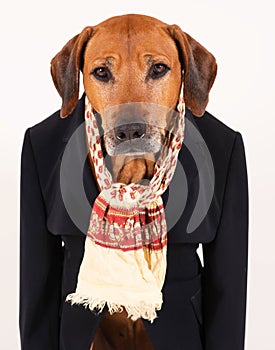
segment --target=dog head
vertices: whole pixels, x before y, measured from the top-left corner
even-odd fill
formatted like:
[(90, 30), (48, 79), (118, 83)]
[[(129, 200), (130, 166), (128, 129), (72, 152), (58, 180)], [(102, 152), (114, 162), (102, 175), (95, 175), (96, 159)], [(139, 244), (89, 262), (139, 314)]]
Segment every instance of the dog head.
[(51, 63), (51, 72), (54, 83), (62, 99), (61, 118), (67, 117), (74, 109), (78, 101), (79, 93), (79, 74), (82, 70), (85, 91), (94, 109), (99, 113), (104, 134), (105, 147), (109, 155), (140, 153), (153, 153), (157, 152), (165, 134), (165, 130), (176, 107), (182, 81), (184, 85), (184, 98), (186, 106), (198, 117), (203, 115), (208, 101), (209, 92), (215, 79), (217, 68), (215, 59), (211, 53), (176, 25), (169, 25), (151, 17), (133, 14), (113, 17), (93, 27), (87, 27), (79, 34), (72, 38), (54, 58)]

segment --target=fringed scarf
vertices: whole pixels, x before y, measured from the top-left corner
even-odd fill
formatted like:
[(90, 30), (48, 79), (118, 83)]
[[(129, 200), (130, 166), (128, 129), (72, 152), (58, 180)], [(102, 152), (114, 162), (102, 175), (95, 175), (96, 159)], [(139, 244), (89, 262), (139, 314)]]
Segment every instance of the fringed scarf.
[(160, 310), (162, 305), (162, 289), (166, 272), (167, 230), (163, 202), (161, 196), (167, 188), (171, 181), (176, 167), (178, 155), (183, 143), (185, 122), (184, 118), (185, 110), (182, 87), (178, 105), (178, 112), (174, 118), (173, 127), (170, 131), (169, 144), (162, 148), (158, 159), (155, 164), (153, 176), (148, 185), (114, 183), (104, 161), (99, 131), (93, 109), (87, 97), (85, 101), (85, 117), (86, 133), (91, 157), (95, 170), (96, 178), (101, 190), (93, 205), (89, 226), (85, 242), (85, 249), (83, 259), (79, 270), (76, 291), (68, 295), (66, 300), (74, 304), (81, 304), (94, 312), (101, 312), (106, 304), (110, 313), (121, 312), (124, 306), (129, 318), (134, 321), (141, 317), (152, 322), (157, 316), (156, 311)]

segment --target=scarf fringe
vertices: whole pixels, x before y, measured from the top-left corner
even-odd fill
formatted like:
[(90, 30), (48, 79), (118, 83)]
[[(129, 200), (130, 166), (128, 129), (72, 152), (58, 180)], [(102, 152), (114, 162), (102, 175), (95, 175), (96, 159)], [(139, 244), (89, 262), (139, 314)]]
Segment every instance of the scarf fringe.
[(122, 304), (103, 300), (99, 298), (95, 298), (90, 296), (86, 296), (78, 293), (72, 293), (66, 296), (66, 301), (71, 302), (72, 305), (76, 304), (78, 305), (82, 305), (86, 308), (88, 307), (92, 312), (101, 313), (106, 305), (108, 306), (108, 310), (111, 315), (117, 312), (122, 312), (124, 307), (129, 317), (133, 322), (140, 318), (146, 319), (153, 323), (154, 319), (158, 318), (156, 311), (161, 309), (161, 304), (163, 303), (157, 304), (152, 304), (146, 303), (142, 301), (137, 305)]

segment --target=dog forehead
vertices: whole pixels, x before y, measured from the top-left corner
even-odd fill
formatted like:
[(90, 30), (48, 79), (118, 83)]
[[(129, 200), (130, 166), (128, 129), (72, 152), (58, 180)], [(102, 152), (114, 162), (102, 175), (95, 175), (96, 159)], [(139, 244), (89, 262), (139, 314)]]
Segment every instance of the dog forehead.
[(148, 55), (157, 56), (164, 55), (168, 57), (174, 58), (177, 50), (176, 45), (169, 33), (168, 29), (168, 25), (154, 18), (141, 15), (123, 15), (125, 16), (112, 17), (112, 18), (101, 23), (94, 27), (94, 33), (87, 45), (85, 53), (90, 59), (94, 59), (119, 55), (120, 58), (129, 57), (129, 55), (142, 56)]

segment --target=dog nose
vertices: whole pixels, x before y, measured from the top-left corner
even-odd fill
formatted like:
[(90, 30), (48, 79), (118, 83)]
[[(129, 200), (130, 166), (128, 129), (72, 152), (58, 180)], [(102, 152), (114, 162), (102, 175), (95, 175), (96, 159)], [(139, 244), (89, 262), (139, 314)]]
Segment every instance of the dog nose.
[(114, 131), (116, 139), (120, 141), (121, 142), (130, 140), (135, 139), (140, 139), (144, 137), (146, 133), (146, 124), (143, 122), (134, 122), (136, 123), (125, 124), (117, 126)]

